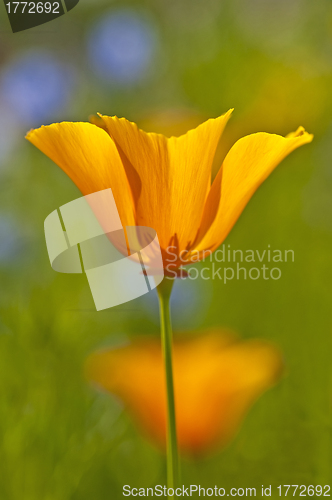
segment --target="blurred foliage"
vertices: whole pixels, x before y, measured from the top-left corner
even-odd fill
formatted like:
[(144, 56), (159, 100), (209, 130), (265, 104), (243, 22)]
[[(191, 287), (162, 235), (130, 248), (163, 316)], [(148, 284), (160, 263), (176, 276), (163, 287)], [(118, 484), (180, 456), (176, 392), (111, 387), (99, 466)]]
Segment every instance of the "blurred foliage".
[[(75, 73), (70, 102), (51, 115), (49, 121), (85, 120), (95, 112), (125, 116), (152, 130), (163, 129), (178, 135), (202, 120), (236, 107), (217, 155), (216, 169), (230, 146), (244, 134), (263, 131), (285, 134), (301, 125), (316, 135), (313, 143), (288, 157), (253, 198), (225, 243), (236, 249), (294, 249), (295, 263), (281, 264), (282, 278), (278, 281), (235, 280), (226, 284), (217, 280), (193, 284), (194, 293), (207, 298), (195, 315), (185, 292), (192, 284), (175, 283), (182, 298), (182, 311), (177, 311), (174, 329), (189, 325), (198, 329), (214, 326), (230, 327), (246, 338), (260, 337), (276, 343), (284, 353), (287, 376), (254, 406), (234, 442), (222, 453), (200, 462), (185, 461), (182, 466), (184, 484), (227, 487), (259, 487), (263, 484), (331, 484), (331, 289), (332, 277), (331, 254), (332, 243), (331, 224), (332, 177), (331, 162), (332, 6), (330, 0), (284, 0), (277, 2), (270, 0), (167, 0), (132, 2), (83, 1), (66, 15), (46, 25), (13, 35), (5, 16), (1, 17), (0, 74), (1, 136), (8, 130), (9, 119), (14, 121), (7, 141), (16, 138), (8, 155), (0, 158), (0, 215), (16, 225), (0, 233), (0, 500), (80, 500), (122, 498), (122, 485), (147, 486), (165, 483), (165, 458), (140, 436), (118, 402), (89, 388), (81, 372), (85, 357), (95, 348), (141, 334), (158, 335), (154, 297), (148, 296), (97, 314), (84, 276), (56, 274), (50, 267), (44, 241), (43, 221), (51, 211), (80, 195), (77, 189), (56, 166), (24, 140), (25, 126), (7, 110), (1, 94), (1, 81), (13, 60), (41, 46)], [(146, 78), (125, 86), (105, 81), (92, 71), (87, 54), (87, 41), (92, 25), (109, 12), (127, 8), (152, 23), (159, 43)], [(14, 229), (16, 236), (9, 251), (4, 242)]]

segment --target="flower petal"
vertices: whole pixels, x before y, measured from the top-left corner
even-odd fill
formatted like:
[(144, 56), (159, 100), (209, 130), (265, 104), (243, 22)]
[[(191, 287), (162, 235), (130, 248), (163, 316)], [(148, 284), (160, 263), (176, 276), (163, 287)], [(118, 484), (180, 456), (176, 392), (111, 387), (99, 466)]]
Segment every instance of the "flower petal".
[(78, 123), (64, 122), (43, 127), (31, 131), (27, 134), (26, 138), (51, 159), (68, 175), (84, 195), (85, 195), (111, 187), (123, 226), (135, 224), (133, 203), (127, 178), (115, 144), (104, 130), (90, 123)]
[[(162, 247), (166, 248), (170, 243), (170, 239), (176, 235), (178, 243), (180, 249), (184, 249), (196, 236), (210, 184), (212, 162), (220, 136), (230, 116), (231, 111), (216, 119), (210, 119), (183, 136), (167, 138), (160, 134), (146, 133), (139, 129), (137, 125), (123, 118), (102, 116), (109, 132), (118, 147), (120, 155), (125, 166), (136, 204), (137, 224), (150, 227), (156, 230)], [(138, 187), (138, 177), (140, 181)]]
[[(177, 430), (180, 452), (191, 455), (201, 454), (227, 444), (237, 431), (245, 415), (252, 404), (265, 390), (274, 385), (280, 376), (282, 369), (281, 356), (277, 349), (264, 342), (256, 340), (240, 342), (230, 332), (214, 331), (201, 336), (183, 340), (177, 340), (174, 344), (174, 378)], [(102, 387), (121, 398), (143, 430), (159, 445), (164, 448), (166, 441), (166, 391), (161, 348), (158, 340), (145, 339), (124, 347), (92, 354), (87, 363), (87, 376)]]
[(198, 237), (195, 243), (195, 250), (200, 251), (204, 249), (215, 249), (224, 241), (248, 202), (256, 190), (282, 160), (295, 149), (312, 141), (313, 136), (308, 133), (300, 126), (297, 131), (290, 134), (286, 137), (265, 133), (258, 133), (247, 136), (237, 141), (227, 155), (221, 168), (214, 181), (207, 199), (201, 223)]

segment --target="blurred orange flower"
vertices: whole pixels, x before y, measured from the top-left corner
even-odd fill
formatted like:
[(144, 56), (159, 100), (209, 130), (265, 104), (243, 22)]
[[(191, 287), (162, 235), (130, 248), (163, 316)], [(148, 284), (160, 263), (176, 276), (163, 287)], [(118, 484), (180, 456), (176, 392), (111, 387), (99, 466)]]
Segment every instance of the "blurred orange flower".
[(85, 195), (108, 188), (112, 189), (123, 226), (147, 226), (156, 230), (163, 253), (164, 267), (169, 270), (204, 258), (204, 251), (213, 251), (223, 242), (253, 194), (260, 185), (286, 156), (301, 145), (311, 142), (312, 136), (301, 127), (295, 132), (286, 137), (265, 133), (258, 133), (246, 136), (235, 143), (228, 153), (212, 185), (211, 180), (211, 168), (218, 142), (232, 111), (214, 119), (210, 119), (180, 137), (166, 138), (163, 134), (147, 133), (139, 129), (136, 124), (122, 118), (103, 116), (96, 124), (63, 122), (30, 131), (26, 138), (59, 165)]
[[(282, 372), (282, 360), (278, 350), (265, 342), (256, 340), (240, 341), (232, 333), (221, 331), (210, 331), (199, 337), (181, 338), (175, 341), (173, 350), (176, 423), (179, 449), (183, 454), (195, 456), (211, 451), (219, 446), (225, 446), (235, 434), (249, 408), (260, 395), (277, 382)], [(88, 358), (86, 366), (87, 377), (106, 390), (120, 397), (143, 431), (158, 445), (165, 449), (166, 441), (166, 402), (165, 377), (160, 343), (157, 339), (134, 340), (131, 345), (94, 353)]]

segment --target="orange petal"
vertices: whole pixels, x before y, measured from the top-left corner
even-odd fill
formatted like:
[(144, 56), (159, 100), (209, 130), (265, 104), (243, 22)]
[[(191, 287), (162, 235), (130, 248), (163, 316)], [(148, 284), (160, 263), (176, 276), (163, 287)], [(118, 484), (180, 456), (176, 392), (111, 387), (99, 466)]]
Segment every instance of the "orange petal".
[(265, 133), (258, 133), (244, 137), (235, 143), (227, 155), (221, 168), (214, 181), (207, 199), (200, 228), (195, 250), (200, 251), (204, 249), (215, 249), (224, 241), (248, 202), (256, 190), (285, 157), (297, 148), (312, 141), (313, 136), (304, 131), (302, 126), (297, 131), (290, 134), (286, 137)]
[[(239, 342), (231, 333), (216, 331), (203, 336), (174, 342), (174, 381), (178, 440), (180, 451), (189, 455), (198, 455), (227, 444), (237, 431), (246, 413), (255, 400), (266, 390), (275, 384), (281, 373), (282, 364), (280, 355), (277, 349), (264, 342), (256, 340)], [(159, 445), (164, 447), (166, 442), (166, 391), (162, 355), (159, 341), (152, 339), (142, 341), (136, 341), (131, 345), (121, 348), (95, 353), (90, 356), (87, 363), (87, 376), (99, 385), (122, 399), (142, 429)]]
[(107, 132), (107, 128), (102, 118), (101, 118), (97, 115), (90, 115), (89, 118), (89, 123), (91, 123), (101, 128)]
[(43, 127), (31, 131), (27, 134), (26, 138), (51, 159), (70, 177), (84, 195), (108, 188), (112, 189), (122, 224), (127, 225), (135, 225), (134, 210), (131, 194), (127, 178), (115, 144), (104, 130), (90, 123), (76, 123), (64, 122)]
[(146, 133), (139, 129), (137, 125), (123, 118), (102, 116), (110, 134), (116, 144), (125, 167), (133, 191), (136, 204), (137, 224), (150, 227), (156, 230), (162, 247), (167, 248), (172, 237), (177, 236), (179, 248), (184, 249), (196, 236), (210, 184), (211, 168), (214, 155), (221, 134), (230, 116), (231, 111), (216, 119), (210, 119), (183, 136), (167, 138), (160, 134)]

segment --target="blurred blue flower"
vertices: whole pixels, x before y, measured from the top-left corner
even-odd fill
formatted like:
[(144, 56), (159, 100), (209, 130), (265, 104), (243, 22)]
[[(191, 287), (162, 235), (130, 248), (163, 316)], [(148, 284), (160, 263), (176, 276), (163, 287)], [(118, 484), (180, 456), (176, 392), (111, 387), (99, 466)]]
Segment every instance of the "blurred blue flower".
[(11, 216), (0, 214), (0, 265), (6, 265), (10, 263), (15, 261), (20, 255), (23, 249), (22, 237), (20, 229), (15, 221)]
[(50, 119), (54, 120), (54, 114), (58, 114), (68, 103), (73, 89), (73, 72), (65, 65), (57, 61), (51, 52), (39, 50), (33, 50), (21, 55), (17, 58), (11, 61), (3, 71), (0, 81), (0, 98), (17, 118), (24, 127), (34, 127)]
[(0, 102), (0, 174), (1, 174), (4, 164), (7, 159), (12, 153), (17, 143), (19, 138), (21, 139), (18, 123), (14, 119), (13, 115), (7, 110), (5, 105)]
[(118, 85), (128, 85), (133, 84), (145, 78), (149, 72), (155, 55), (158, 44), (158, 37), (155, 27), (149, 18), (133, 10), (124, 9), (111, 12), (96, 21), (92, 27), (88, 36), (88, 55), (91, 65), (98, 76), (103, 79)]

